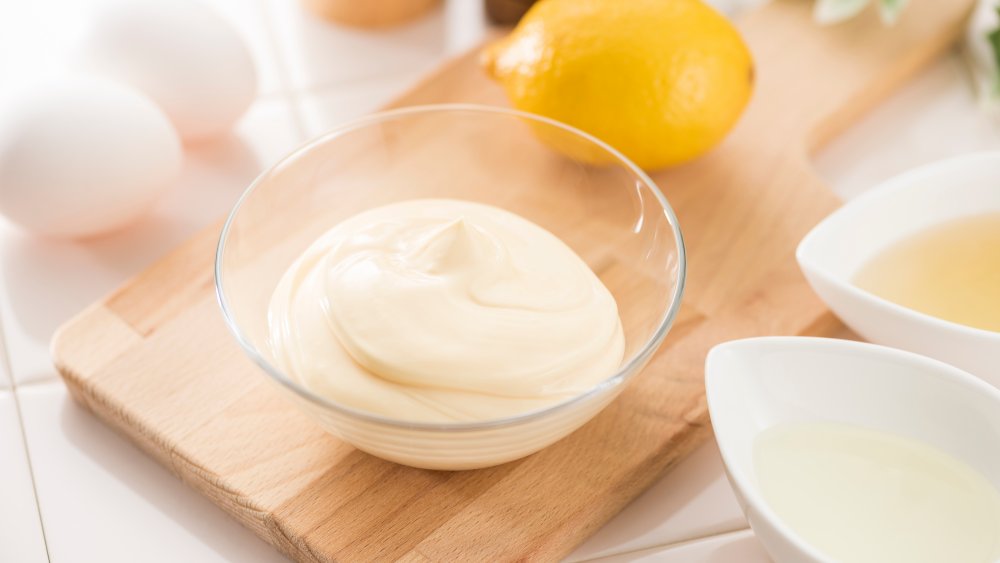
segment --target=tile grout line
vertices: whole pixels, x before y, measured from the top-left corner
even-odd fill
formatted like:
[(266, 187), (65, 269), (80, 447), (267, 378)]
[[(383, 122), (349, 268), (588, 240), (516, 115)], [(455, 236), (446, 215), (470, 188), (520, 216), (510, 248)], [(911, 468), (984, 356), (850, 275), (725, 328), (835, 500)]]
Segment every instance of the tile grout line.
[[(51, 559), (44, 522), (42, 515), (42, 509), (38, 494), (33, 465), (27, 439), (20, 399), (15, 385), (12, 393), (14, 400), (15, 409), (17, 414), (23, 446), (31, 480), (32, 491), (36, 504), (36, 510), (38, 514), (38, 520), (45, 550), (47, 560), (51, 563)], [(5, 351), (3, 361), (7, 360)]]
[[(50, 377), (35, 378), (24, 381), (17, 384), (17, 389), (22, 389), (28, 387), (40, 387), (48, 385), (52, 385), (60, 383), (61, 379), (58, 375)], [(11, 390), (12, 392), (14, 390), (14, 386), (12, 383)]]
[(39, 525), (45, 550), (46, 559), (51, 563), (51, 558), (38, 492), (34, 470), (27, 438), (18, 388), (13, 372), (8, 352), (2, 317), (0, 317), (0, 367), (7, 375), (11, 385), (11, 392), (18, 421), (20, 434), (31, 481), (32, 492), (36, 505)]
[(708, 540), (714, 538), (732, 535), (751, 530), (749, 526), (698, 536), (682, 540), (653, 545), (625, 551), (579, 560), (574, 563), (596, 563), (609, 558), (625, 556), (654, 550), (659, 551), (682, 547), (686, 545)]

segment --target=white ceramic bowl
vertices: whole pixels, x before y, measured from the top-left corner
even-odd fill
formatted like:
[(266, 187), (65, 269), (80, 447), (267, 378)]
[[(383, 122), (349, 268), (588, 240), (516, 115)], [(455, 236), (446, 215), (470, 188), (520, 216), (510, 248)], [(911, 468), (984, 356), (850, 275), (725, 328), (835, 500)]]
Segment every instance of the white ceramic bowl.
[(1000, 392), (967, 373), (939, 361), (908, 352), (876, 345), (835, 339), (792, 337), (762, 337), (722, 343), (711, 350), (706, 361), (706, 390), (711, 419), (730, 482), (756, 536), (776, 562), (825, 562), (823, 556), (797, 536), (769, 507), (759, 491), (752, 458), (752, 445), (757, 435), (773, 425), (795, 422), (836, 422), (862, 426), (918, 440), (946, 452), (981, 472), (994, 486), (1000, 488)]
[(853, 200), (818, 224), (799, 244), (796, 255), (800, 267), (815, 291), (843, 321), (866, 340), (924, 354), (958, 366), (1000, 387), (1000, 333), (974, 328), (937, 318), (896, 304), (858, 288), (851, 281), (862, 266), (893, 243), (939, 223), (964, 216), (1000, 211), (1000, 151), (958, 157), (915, 169), (889, 180), (872, 191)]

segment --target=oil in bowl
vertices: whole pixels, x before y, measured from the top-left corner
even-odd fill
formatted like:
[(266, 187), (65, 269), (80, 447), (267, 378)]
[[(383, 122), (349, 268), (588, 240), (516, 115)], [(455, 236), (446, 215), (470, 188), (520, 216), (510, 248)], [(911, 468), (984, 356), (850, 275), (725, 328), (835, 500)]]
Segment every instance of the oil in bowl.
[(1000, 332), (1000, 213), (995, 212), (949, 220), (919, 232), (889, 246), (862, 266), (853, 279), (858, 287), (896, 304), (948, 321), (984, 330)]
[(833, 560), (848, 562), (910, 563), (948, 561), (989, 562), (1000, 558), (1000, 492), (979, 472), (956, 458), (919, 441), (855, 425), (823, 422), (782, 423), (762, 431), (754, 440), (753, 455), (755, 471), (763, 497), (777, 515), (800, 537)]
[(800, 337), (761, 337), (721, 343), (711, 350), (706, 361), (706, 395), (715, 435), (729, 480), (755, 534), (774, 561), (811, 563), (846, 562), (993, 562), (1000, 556), (1000, 390), (955, 367), (921, 355), (879, 345), (836, 339)]
[(908, 171), (855, 198), (817, 224), (800, 242), (795, 255), (804, 274), (816, 293), (844, 323), (865, 340), (935, 358), (971, 373), (1000, 389), (1000, 312), (1000, 193), (995, 182), (1000, 172), (1000, 150), (956, 157)]

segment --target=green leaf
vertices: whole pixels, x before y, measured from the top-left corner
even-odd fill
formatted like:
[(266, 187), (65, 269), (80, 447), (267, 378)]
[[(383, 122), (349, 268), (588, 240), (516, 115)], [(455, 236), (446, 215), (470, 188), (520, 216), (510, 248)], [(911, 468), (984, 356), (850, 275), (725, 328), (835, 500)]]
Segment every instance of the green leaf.
[(817, 0), (813, 12), (814, 20), (823, 25), (838, 23), (848, 19), (858, 14), (869, 4), (870, 0)]
[(884, 24), (888, 25), (892, 25), (897, 21), (900, 14), (906, 6), (909, 0), (879, 0), (879, 14)]
[[(992, 50), (994, 61), (994, 93), (1000, 93), (1000, 27), (997, 28), (985, 35)], [(1000, 6), (996, 7), (999, 16), (1000, 14)]]

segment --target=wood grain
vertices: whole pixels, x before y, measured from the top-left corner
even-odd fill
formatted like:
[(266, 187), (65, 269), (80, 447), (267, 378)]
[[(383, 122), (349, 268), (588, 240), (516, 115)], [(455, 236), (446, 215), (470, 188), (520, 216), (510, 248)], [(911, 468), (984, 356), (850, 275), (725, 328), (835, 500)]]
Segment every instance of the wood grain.
[[(53, 343), (54, 359), (74, 397), (256, 533), (293, 558), (304, 561), (363, 560), (444, 561), (553, 560), (566, 554), (710, 435), (702, 378), (703, 360), (710, 346), (729, 339), (764, 334), (819, 334), (849, 336), (811, 292), (794, 263), (793, 251), (802, 234), (840, 203), (809, 167), (808, 153), (841, 130), (951, 43), (958, 34), (972, 0), (914, 2), (894, 29), (883, 29), (874, 16), (831, 28), (818, 28), (810, 21), (808, 1), (778, 1), (747, 17), (740, 25), (755, 55), (757, 88), (747, 113), (724, 144), (694, 163), (654, 175), (677, 211), (689, 251), (688, 287), (680, 320), (653, 361), (603, 413), (568, 438), (526, 459), (485, 470), (448, 473), (401, 467), (364, 454), (328, 435), (274, 390), (243, 355), (225, 328), (213, 296), (211, 266), (219, 224), (209, 228), (63, 327)], [(392, 105), (396, 106), (457, 101), (504, 105), (503, 92), (479, 73), (474, 52), (451, 61)]]

